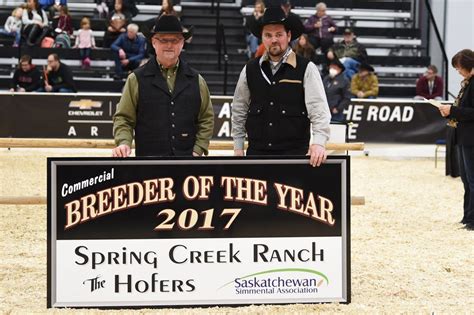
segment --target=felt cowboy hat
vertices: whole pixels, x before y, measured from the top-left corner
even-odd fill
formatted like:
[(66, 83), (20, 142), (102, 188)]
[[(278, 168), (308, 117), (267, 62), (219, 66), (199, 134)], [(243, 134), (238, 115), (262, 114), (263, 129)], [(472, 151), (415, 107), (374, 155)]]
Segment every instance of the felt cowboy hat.
[(338, 58), (336, 58), (330, 61), (329, 65), (335, 65), (341, 69), (341, 72), (345, 71), (345, 66), (342, 64)]
[(367, 70), (369, 72), (373, 72), (375, 71), (373, 67), (366, 63), (362, 63), (361, 65), (360, 63), (359, 70), (359, 71), (363, 70)]
[(261, 39), (263, 27), (266, 25), (275, 24), (280, 24), (285, 26), (287, 30), (291, 31), (291, 38), (292, 40), (296, 39), (303, 33), (304, 29), (303, 23), (301, 21), (298, 17), (291, 14), (286, 18), (284, 11), (279, 7), (268, 7), (265, 11), (263, 16), (258, 23), (254, 23), (251, 28), (252, 34)]
[(176, 16), (172, 15), (163, 15), (156, 19), (153, 27), (150, 32), (150, 38), (155, 34), (182, 34), (185, 40), (189, 39), (192, 35), (193, 26), (186, 30), (182, 25), (179, 20)]

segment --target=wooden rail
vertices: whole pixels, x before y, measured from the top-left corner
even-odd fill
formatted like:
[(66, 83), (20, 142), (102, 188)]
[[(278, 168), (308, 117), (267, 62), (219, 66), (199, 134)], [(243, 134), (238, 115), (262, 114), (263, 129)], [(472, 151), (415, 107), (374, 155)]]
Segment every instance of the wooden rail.
[[(110, 149), (114, 148), (115, 144), (113, 140), (93, 139), (42, 139), (20, 138), (0, 138), (0, 148), (87, 148)], [(346, 150), (353, 151), (364, 151), (364, 143), (356, 142), (358, 143), (328, 143), (326, 146), (327, 150), (346, 151)], [(209, 149), (212, 150), (233, 150), (233, 145), (232, 141), (211, 141)]]

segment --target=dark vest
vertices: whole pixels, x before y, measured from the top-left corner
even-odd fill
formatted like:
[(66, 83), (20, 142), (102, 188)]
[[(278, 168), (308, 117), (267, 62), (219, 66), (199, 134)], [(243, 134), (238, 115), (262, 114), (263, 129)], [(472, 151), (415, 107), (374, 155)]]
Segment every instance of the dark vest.
[(139, 95), (135, 133), (136, 156), (188, 156), (192, 154), (197, 132), (197, 120), (201, 105), (198, 73), (181, 60), (177, 71), (175, 87), (173, 93), (170, 92), (155, 58), (151, 58), (147, 64), (134, 71), (138, 81)]
[(270, 82), (266, 81), (262, 74), (258, 58), (248, 62), (246, 69), (247, 81), (251, 96), (250, 105), (246, 125), (246, 130), (248, 135), (249, 147), (259, 150), (280, 151), (304, 148), (308, 148), (310, 137), (310, 122), (308, 118), (305, 102), (303, 83), (304, 76), (309, 60), (297, 56), (297, 67), (295, 68), (284, 62), (273, 76), (268, 62), (263, 62), (262, 67)]

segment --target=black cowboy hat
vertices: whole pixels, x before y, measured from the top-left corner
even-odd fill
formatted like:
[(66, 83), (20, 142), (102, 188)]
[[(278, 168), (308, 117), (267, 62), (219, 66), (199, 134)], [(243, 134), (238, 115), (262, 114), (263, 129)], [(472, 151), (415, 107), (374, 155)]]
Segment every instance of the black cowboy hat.
[(150, 32), (150, 38), (155, 34), (182, 34), (185, 40), (189, 39), (192, 35), (193, 26), (186, 30), (183, 30), (183, 27), (177, 17), (173, 15), (163, 15), (155, 19), (155, 23)]
[(287, 18), (284, 12), (280, 7), (270, 7), (265, 10), (263, 17), (258, 22), (253, 24), (251, 28), (252, 34), (261, 39), (263, 27), (266, 25), (275, 24), (280, 24), (285, 26), (287, 30), (291, 31), (291, 38), (292, 40), (296, 39), (301, 36), (304, 30), (304, 26), (300, 19), (296, 16), (290, 14)]
[(336, 58), (330, 61), (329, 65), (334, 65), (338, 66), (341, 70), (341, 72), (345, 71), (345, 67), (340, 61), (338, 58)]
[(373, 67), (366, 63), (362, 63), (361, 65), (360, 63), (359, 70), (359, 71), (364, 70), (366, 70), (370, 72), (374, 72), (375, 71)]

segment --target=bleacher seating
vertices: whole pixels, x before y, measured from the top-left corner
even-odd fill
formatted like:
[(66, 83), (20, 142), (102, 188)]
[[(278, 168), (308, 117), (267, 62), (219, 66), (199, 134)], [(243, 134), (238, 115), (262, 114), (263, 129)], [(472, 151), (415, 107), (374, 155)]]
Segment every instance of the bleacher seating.
[[(430, 58), (426, 56), (425, 44), (421, 40), (420, 29), (415, 27), (413, 12), (410, 1), (396, 1), (374, 2), (358, 0), (327, 0), (328, 12), (334, 19), (339, 28), (336, 34), (336, 40), (341, 38), (343, 28), (348, 26), (352, 27), (359, 41), (367, 47), (370, 62), (375, 68), (380, 80), (380, 96), (412, 97), (415, 92), (415, 80), (430, 62)], [(24, 46), (20, 49), (11, 47), (11, 39), (0, 38), (0, 66), (0, 89), (6, 89), (15, 68), (20, 54), (27, 53), (32, 55), (36, 64), (40, 65), (44, 64), (48, 53), (57, 52), (62, 60), (73, 68), (74, 76), (80, 91), (120, 91), (123, 81), (113, 81), (113, 56), (110, 49), (96, 49), (91, 52), (92, 66), (88, 71), (80, 68), (79, 51), (72, 49), (51, 49), (29, 48)], [(185, 58), (190, 62), (192, 66), (199, 70), (207, 81), (212, 94), (223, 94), (223, 69), (218, 69), (217, 65), (215, 12), (211, 13), (209, 0), (184, 0), (174, 8), (181, 12), (181, 19), (186, 26), (195, 25), (195, 30), (192, 43), (186, 46)], [(242, 7), (224, 0), (221, 6), (220, 21), (224, 23), (229, 60), (227, 94), (232, 95), (239, 73), (246, 62), (243, 17), (253, 11), (253, 0), (242, 2)], [(103, 34), (106, 26), (104, 19), (99, 19), (94, 11), (95, 5), (93, 0), (69, 0), (68, 4), (72, 17), (73, 27), (78, 30), (81, 17), (86, 16), (91, 17), (91, 27), (95, 32), (97, 45), (101, 47)], [(136, 1), (140, 13), (133, 19), (144, 31), (148, 21), (154, 18), (161, 8), (161, 0)], [(304, 19), (315, 13), (316, 0), (293, 0), (294, 11)], [(6, 0), (0, 10), (0, 24), (4, 23), (12, 9), (23, 2), (19, 0)]]

